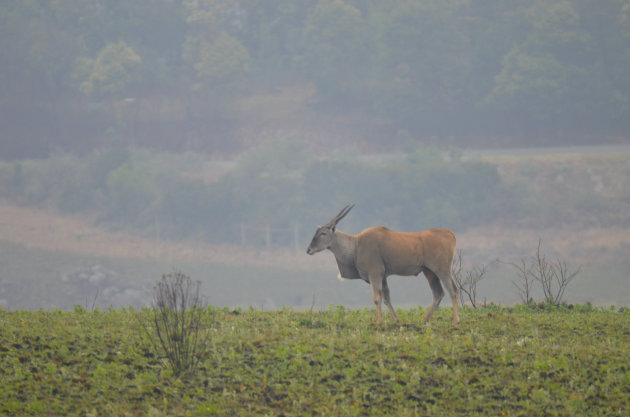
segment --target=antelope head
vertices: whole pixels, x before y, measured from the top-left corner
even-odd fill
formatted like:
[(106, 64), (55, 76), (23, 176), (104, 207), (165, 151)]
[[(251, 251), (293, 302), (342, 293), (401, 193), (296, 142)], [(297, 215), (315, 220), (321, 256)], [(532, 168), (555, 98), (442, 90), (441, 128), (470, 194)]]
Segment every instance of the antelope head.
[(334, 240), (335, 236), (336, 225), (341, 219), (347, 215), (349, 211), (353, 208), (354, 204), (345, 207), (325, 225), (318, 227), (307, 250), (307, 254), (311, 255), (330, 248)]

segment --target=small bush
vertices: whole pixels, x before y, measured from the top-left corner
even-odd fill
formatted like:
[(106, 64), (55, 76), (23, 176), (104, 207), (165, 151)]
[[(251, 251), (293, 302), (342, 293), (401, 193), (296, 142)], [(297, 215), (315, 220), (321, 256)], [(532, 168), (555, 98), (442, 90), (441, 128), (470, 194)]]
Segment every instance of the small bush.
[(167, 359), (171, 368), (176, 375), (189, 371), (193, 371), (207, 352), (209, 347), (209, 334), (206, 328), (205, 316), (207, 311), (199, 293), (200, 281), (194, 282), (187, 276), (180, 272), (175, 272), (163, 276), (154, 288), (154, 300), (152, 306), (152, 317), (153, 331), (144, 323), (144, 328), (148, 335), (154, 348), (161, 351)]

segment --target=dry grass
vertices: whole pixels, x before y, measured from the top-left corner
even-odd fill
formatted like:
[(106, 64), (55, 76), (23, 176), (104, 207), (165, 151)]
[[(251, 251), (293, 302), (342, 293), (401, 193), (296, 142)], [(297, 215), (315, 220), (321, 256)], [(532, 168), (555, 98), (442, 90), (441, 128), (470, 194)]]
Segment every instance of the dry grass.
[(73, 218), (67, 217), (44, 210), (17, 206), (4, 202), (0, 203), (0, 240), (17, 243), (26, 247), (44, 250), (119, 258), (149, 259), (175, 261), (200, 261), (231, 265), (244, 263), (253, 265), (280, 266), (290, 269), (304, 269), (313, 270), (334, 267), (333, 260), (327, 259), (316, 259), (290, 249), (280, 249), (262, 253), (259, 249), (225, 245), (216, 245), (191, 240), (181, 241), (155, 240), (127, 233), (106, 231), (89, 225), (87, 220), (78, 216)]
[(560, 154), (542, 155), (504, 156), (485, 158), (488, 162), (496, 165), (504, 181), (511, 183), (526, 181), (534, 191), (550, 194), (563, 191), (566, 187), (591, 189), (602, 197), (618, 197), (623, 194), (630, 196), (630, 154)]
[[(259, 249), (228, 245), (218, 245), (190, 240), (180, 241), (156, 240), (127, 233), (106, 231), (89, 225), (87, 220), (78, 216), (73, 218), (63, 216), (45, 210), (15, 206), (5, 202), (0, 202), (0, 240), (21, 244), (25, 247), (53, 251), (120, 258), (147, 259), (181, 261), (202, 261), (229, 265), (240, 264), (271, 266), (283, 266), (290, 269), (303, 270), (335, 270), (333, 257), (311, 257), (291, 249), (276, 249), (264, 252)], [(557, 253), (566, 259), (576, 262), (586, 262), (595, 251), (600, 256), (601, 252), (614, 253), (630, 248), (630, 231), (626, 228), (546, 228), (542, 229), (522, 228), (508, 228), (498, 223), (471, 228), (458, 234), (457, 247), (463, 249), (466, 258), (481, 256), (485, 260), (528, 254), (535, 248), (539, 239), (543, 240), (544, 247)]]

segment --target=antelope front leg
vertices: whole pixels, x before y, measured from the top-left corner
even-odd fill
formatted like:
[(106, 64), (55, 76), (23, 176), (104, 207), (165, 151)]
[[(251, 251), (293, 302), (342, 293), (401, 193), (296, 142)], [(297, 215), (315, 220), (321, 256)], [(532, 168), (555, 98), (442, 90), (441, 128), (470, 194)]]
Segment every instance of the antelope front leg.
[(391, 302), (390, 293), (387, 282), (387, 281), (386, 277), (382, 282), (382, 292), (384, 301), (390, 312), (394, 321), (398, 324), (399, 320), (394, 308)]
[(382, 295), (381, 284), (381, 280), (370, 280), (373, 296), (373, 301), (375, 305), (377, 314), (377, 319), (376, 323), (379, 324), (382, 322), (381, 303)]

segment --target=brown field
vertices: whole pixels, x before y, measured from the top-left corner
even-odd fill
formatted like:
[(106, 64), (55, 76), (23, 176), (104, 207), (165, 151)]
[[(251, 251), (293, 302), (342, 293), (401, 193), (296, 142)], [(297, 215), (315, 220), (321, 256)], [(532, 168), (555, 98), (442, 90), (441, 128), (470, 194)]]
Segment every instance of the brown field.
[(315, 259), (289, 249), (280, 249), (268, 252), (262, 252), (258, 249), (224, 245), (216, 245), (191, 240), (178, 242), (145, 238), (126, 232), (116, 232), (106, 231), (90, 225), (87, 219), (77, 216), (72, 218), (40, 209), (19, 207), (6, 202), (0, 202), (0, 240), (19, 244), (26, 247), (48, 251), (100, 256), (114, 258), (129, 258), (146, 260), (187, 261), (199, 261), (223, 264), (243, 264), (275, 266), (284, 266), (291, 269), (318, 269), (326, 266), (321, 259)]
[[(332, 257), (312, 257), (288, 248), (269, 251), (238, 246), (216, 245), (192, 240), (180, 241), (157, 240), (134, 235), (130, 233), (106, 231), (90, 225), (87, 220), (79, 216), (72, 218), (44, 210), (17, 206), (0, 201), (0, 240), (19, 244), (26, 247), (56, 252), (62, 252), (118, 258), (149, 259), (179, 261), (201, 261), (222, 264), (243, 264), (273, 266), (301, 270), (328, 270), (335, 267)], [(471, 228), (458, 234), (457, 247), (461, 249), (469, 262), (490, 261), (497, 258), (521, 257), (532, 254), (541, 238), (544, 248), (574, 262), (588, 262), (593, 256), (613, 258), (630, 247), (630, 230), (618, 227), (602, 228), (551, 228), (539, 229), (506, 227), (497, 223)]]

